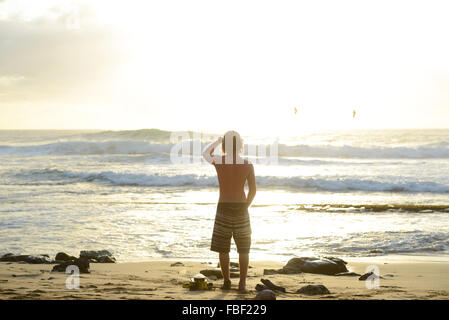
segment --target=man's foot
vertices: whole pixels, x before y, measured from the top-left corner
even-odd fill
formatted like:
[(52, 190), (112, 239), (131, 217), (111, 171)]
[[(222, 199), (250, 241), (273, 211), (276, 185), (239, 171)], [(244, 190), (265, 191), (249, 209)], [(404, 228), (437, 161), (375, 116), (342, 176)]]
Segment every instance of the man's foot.
[(221, 287), (222, 290), (230, 290), (231, 288), (231, 280), (224, 280), (224, 282), (222, 286)]
[(240, 293), (242, 293), (245, 294), (250, 292), (246, 289), (246, 285), (239, 285), (238, 292)]

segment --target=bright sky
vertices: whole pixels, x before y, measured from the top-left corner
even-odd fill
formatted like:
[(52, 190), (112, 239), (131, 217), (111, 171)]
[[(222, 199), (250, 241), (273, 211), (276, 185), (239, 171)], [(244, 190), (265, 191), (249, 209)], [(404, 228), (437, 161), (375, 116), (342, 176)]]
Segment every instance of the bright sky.
[(139, 129), (144, 128), (182, 129), (219, 131), (231, 129), (246, 133), (280, 134), (313, 129), (358, 128), (449, 128), (449, 42), (446, 37), (449, 30), (449, 3), (445, 1), (273, 1), (213, 1), (126, 1), (0, 0), (0, 129), (57, 128)]

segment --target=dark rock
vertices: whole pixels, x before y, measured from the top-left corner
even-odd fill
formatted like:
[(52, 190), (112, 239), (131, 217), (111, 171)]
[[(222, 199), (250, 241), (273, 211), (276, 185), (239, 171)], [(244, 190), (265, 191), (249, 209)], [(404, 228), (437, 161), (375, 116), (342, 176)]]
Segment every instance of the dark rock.
[(45, 293), (47, 292), (39, 289), (36, 289), (31, 292), (36, 293)]
[(3, 255), (0, 259), (0, 261), (9, 262), (19, 262), (33, 264), (49, 264), (53, 262), (48, 258), (48, 257), (40, 255), (16, 255), (10, 253)]
[[(223, 277), (220, 269), (204, 269), (206, 270), (201, 270), (200, 273), (207, 277), (214, 276), (216, 276), (218, 280), (219, 279), (222, 279)], [(239, 277), (239, 273), (237, 273), (231, 272), (230, 275), (231, 278), (237, 278)]]
[(281, 273), (279, 271), (279, 269), (264, 269), (263, 271), (263, 275), (272, 275)]
[(355, 276), (353, 277), (357, 276), (357, 277), (361, 276), (360, 274), (353, 272), (344, 272), (340, 273), (334, 275), (336, 276)]
[(178, 262), (174, 263), (170, 265), (172, 267), (179, 266), (183, 266), (185, 265), (181, 262)]
[(379, 278), (383, 278), (373, 272), (369, 272), (367, 273), (366, 273), (359, 277), (359, 280), (363, 281), (369, 279), (367, 278), (371, 277), (371, 279)]
[(286, 289), (284, 287), (278, 286), (271, 282), (270, 280), (266, 279), (261, 279), (261, 282), (270, 289), (273, 290), (280, 291), (285, 293), (286, 291)]
[(111, 256), (102, 256), (97, 259), (96, 259), (98, 263), (116, 263), (116, 261), (115, 257)]
[(305, 273), (323, 274), (328, 275), (333, 275), (344, 272), (348, 272), (346, 265), (347, 263), (341, 259), (332, 257), (326, 257), (322, 258), (314, 257), (302, 257), (298, 258), (294, 258), (290, 259), (286, 265), (281, 269), (276, 270), (270, 269), (263, 270), (264, 272), (268, 272), (268, 274), (296, 274), (304, 272)]
[(89, 262), (96, 263), (114, 263), (117, 261), (116, 260), (111, 253), (107, 250), (102, 250), (94, 251), (96, 250), (91, 250), (89, 251), (85, 250), (80, 252), (80, 258), (90, 259), (89, 260)]
[(261, 291), (269, 289), (268, 287), (262, 284), (256, 284), (255, 288), (257, 291)]
[(319, 295), (330, 294), (330, 291), (323, 285), (307, 285), (297, 290), (297, 293), (307, 295)]
[(267, 290), (263, 290), (258, 293), (255, 298), (257, 300), (276, 300), (276, 295), (272, 290), (266, 289)]
[(214, 269), (204, 269), (206, 270), (201, 270), (200, 273), (207, 277), (214, 276), (218, 278), (216, 279), (222, 279), (223, 277), (221, 271), (222, 270)]
[(66, 272), (67, 267), (71, 265), (76, 265), (79, 269), (80, 273), (89, 273), (89, 269), (90, 265), (89, 264), (89, 260), (84, 258), (78, 258), (80, 259), (69, 260), (71, 261), (66, 261), (53, 267), (52, 272)]
[(55, 260), (58, 261), (64, 262), (65, 261), (74, 260), (77, 258), (73, 256), (70, 256), (67, 254), (63, 252), (60, 252), (56, 254)]

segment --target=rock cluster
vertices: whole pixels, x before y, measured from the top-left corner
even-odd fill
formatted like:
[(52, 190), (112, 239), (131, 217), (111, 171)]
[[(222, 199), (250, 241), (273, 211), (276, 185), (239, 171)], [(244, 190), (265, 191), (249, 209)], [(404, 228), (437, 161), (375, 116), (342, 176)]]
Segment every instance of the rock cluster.
[(53, 267), (52, 272), (66, 272), (67, 268), (74, 265), (78, 267), (80, 273), (89, 273), (90, 263), (89, 265), (89, 260), (85, 258), (76, 258), (73, 260), (69, 260), (56, 265)]
[(90, 263), (115, 263), (116, 260), (109, 251), (105, 250), (101, 250), (97, 251), (80, 251), (80, 257), (78, 258), (70, 256), (63, 252), (59, 252), (56, 256), (57, 265), (53, 267), (52, 272), (66, 272), (67, 267), (71, 265), (76, 265), (79, 269), (80, 273), (89, 273)]
[(48, 255), (15, 255), (11, 253), (8, 253), (0, 257), (0, 261), (3, 262), (21, 262), (33, 264), (48, 264), (53, 263), (50, 259)]
[(10, 253), (8, 253), (0, 257), (0, 262), (12, 262), (36, 264), (57, 264), (51, 271), (64, 272), (69, 265), (75, 265), (79, 268), (81, 273), (85, 273), (89, 272), (89, 263), (114, 263), (117, 261), (110, 252), (106, 250), (101, 250), (97, 251), (81, 251), (79, 258), (67, 254), (63, 252), (58, 252), (55, 257), (55, 260), (51, 260), (48, 254), (34, 255), (17, 255)]

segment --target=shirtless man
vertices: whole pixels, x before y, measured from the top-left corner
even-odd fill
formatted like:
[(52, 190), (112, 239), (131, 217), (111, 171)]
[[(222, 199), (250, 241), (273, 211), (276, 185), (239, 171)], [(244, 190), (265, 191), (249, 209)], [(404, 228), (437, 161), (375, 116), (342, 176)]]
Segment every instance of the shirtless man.
[[(240, 280), (239, 285), (239, 291), (246, 292), (246, 280), (249, 262), (249, 254), (251, 242), (251, 230), (248, 209), (256, 194), (256, 183), (253, 165), (248, 161), (240, 157), (243, 147), (242, 140), (237, 132), (233, 131), (229, 131), (224, 136), (207, 147), (203, 153), (203, 157), (215, 167), (218, 177), (220, 192), (211, 244), (211, 250), (219, 253), (220, 264), (224, 281), (222, 289), (228, 290), (231, 288), (230, 271), (230, 260), (229, 255), (231, 240), (233, 236), (236, 244), (239, 255)], [(223, 156), (212, 155), (218, 144), (222, 144)], [(244, 186), (248, 181), (248, 195), (245, 194)]]

